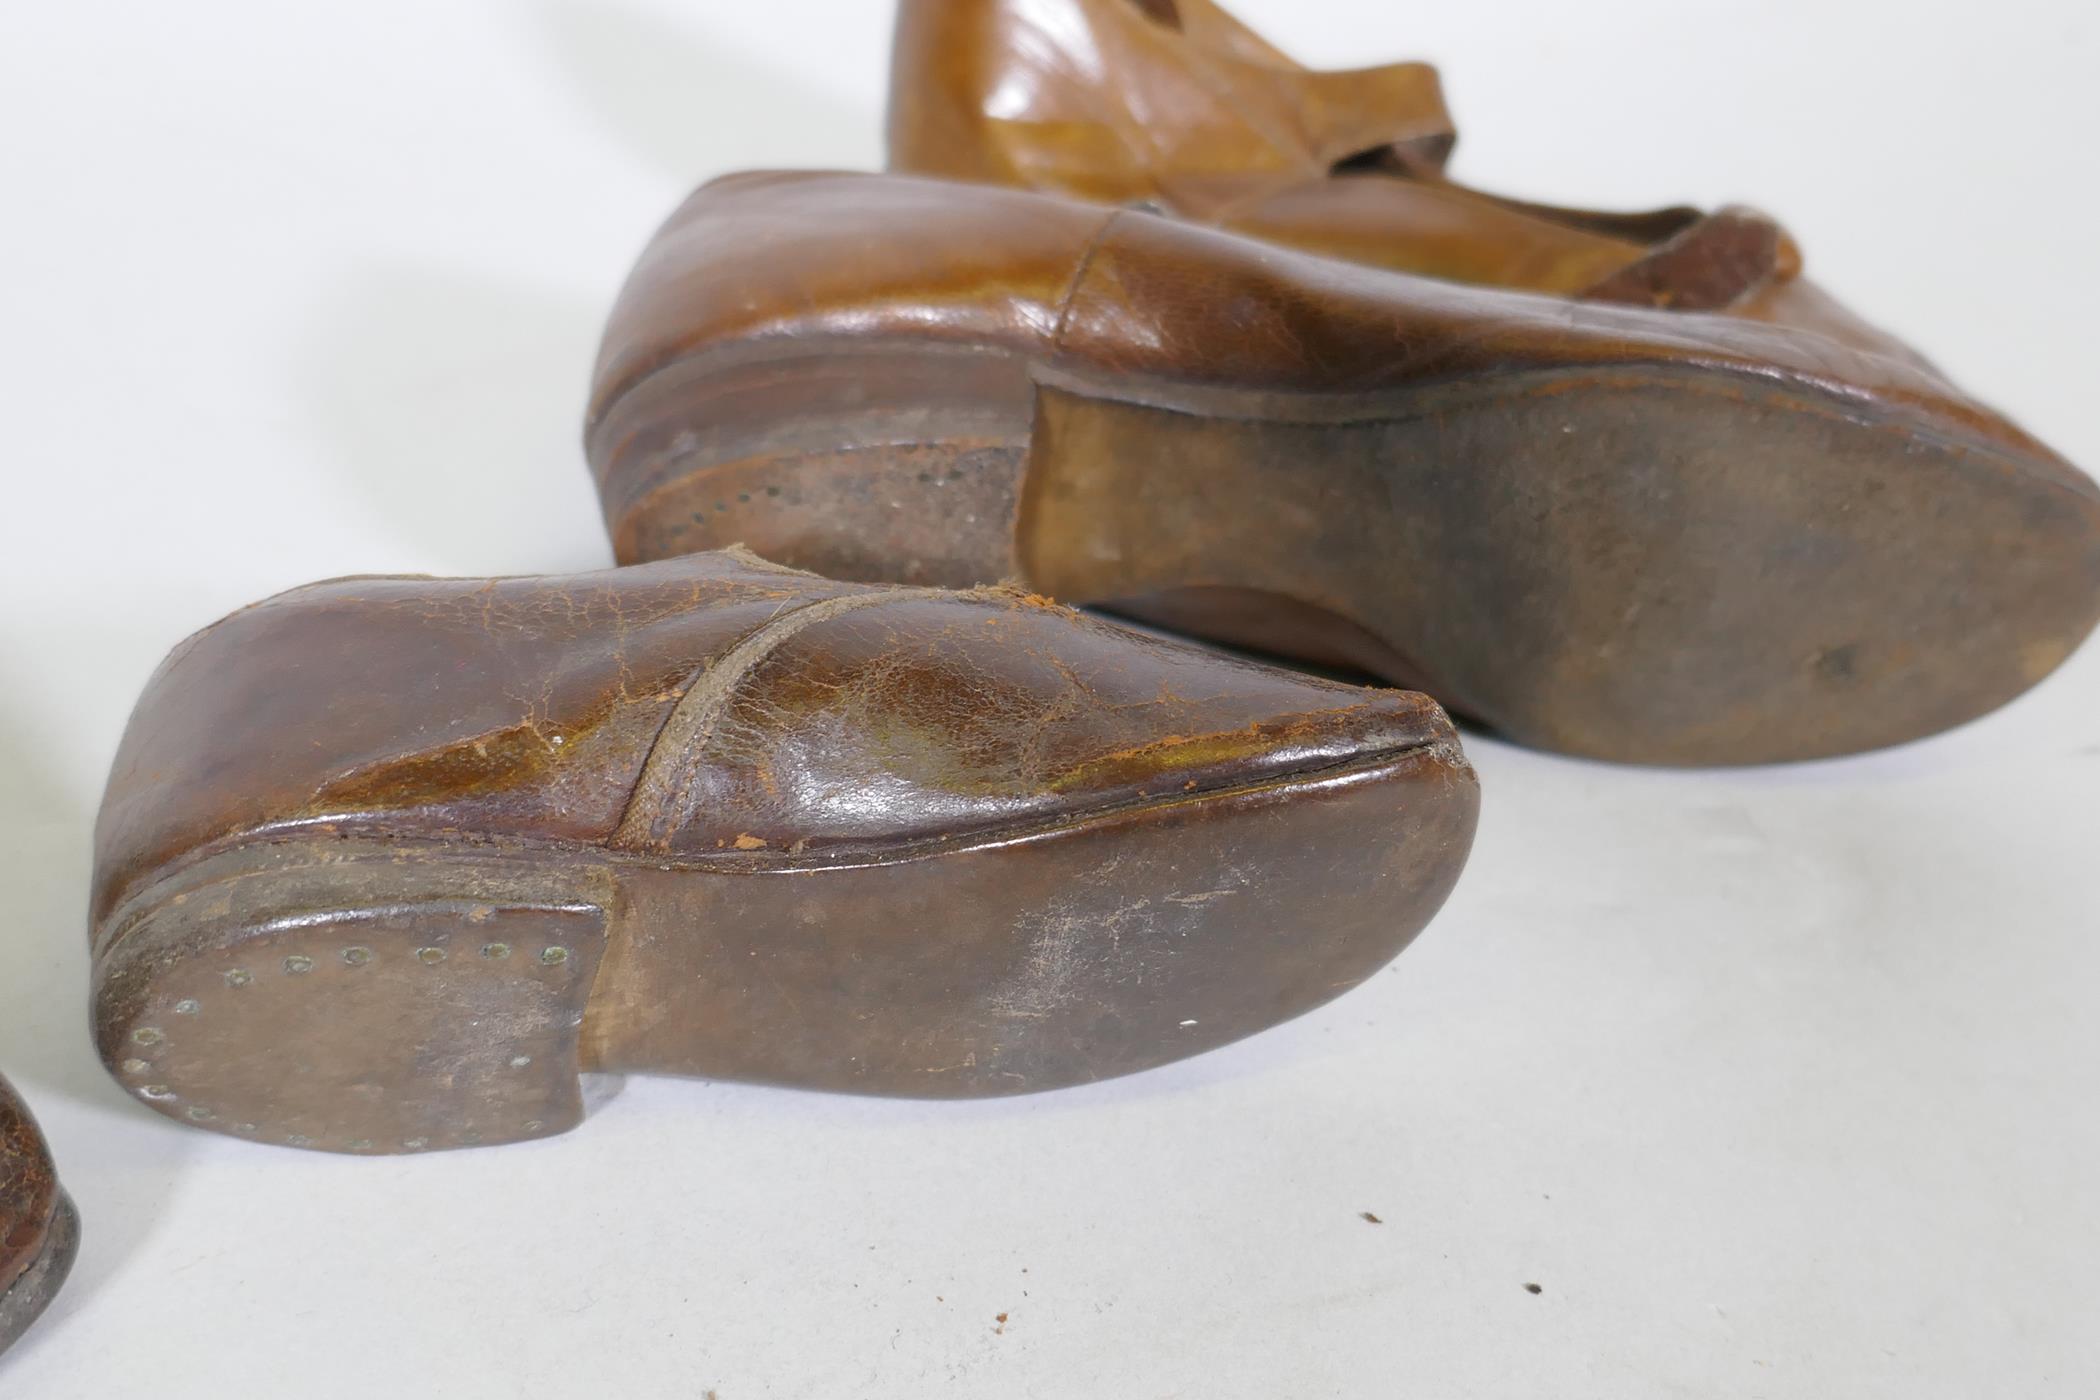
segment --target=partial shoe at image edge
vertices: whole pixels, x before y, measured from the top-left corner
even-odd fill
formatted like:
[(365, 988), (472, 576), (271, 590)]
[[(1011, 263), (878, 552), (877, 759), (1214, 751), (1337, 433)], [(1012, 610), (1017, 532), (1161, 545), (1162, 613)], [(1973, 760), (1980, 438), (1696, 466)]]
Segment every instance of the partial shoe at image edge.
[(51, 1157), (33, 1117), (4, 1079), (0, 1079), (0, 1353), (6, 1352), (45, 1311), (66, 1280), (78, 1250), (80, 1234), (78, 1213), (72, 1200), (57, 1183)]

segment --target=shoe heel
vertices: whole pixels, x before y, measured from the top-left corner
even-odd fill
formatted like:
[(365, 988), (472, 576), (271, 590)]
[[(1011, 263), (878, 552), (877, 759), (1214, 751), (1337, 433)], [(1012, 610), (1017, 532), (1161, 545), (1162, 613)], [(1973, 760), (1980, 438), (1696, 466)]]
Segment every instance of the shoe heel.
[(413, 1153), (495, 1144), (560, 1134), (582, 1121), (579, 1040), (590, 991), (607, 943), (606, 872), (579, 866), (570, 878), (452, 855), (400, 854), (312, 860), (280, 847), (230, 858), (238, 868), (195, 873), (130, 919), (99, 960), (96, 996), (98, 1046), (110, 1071), (138, 1100), (183, 1123), (250, 1139), (301, 1148), (359, 1154)]
[(846, 580), (961, 587), (1000, 581), (1012, 574), (1012, 526), (1032, 415), (1032, 391), (1024, 366), (1011, 358), (921, 352), (917, 354), (835, 354), (739, 366), (679, 365), (660, 372), (609, 404), (587, 434), (617, 560), (632, 564), (740, 544), (772, 561)]

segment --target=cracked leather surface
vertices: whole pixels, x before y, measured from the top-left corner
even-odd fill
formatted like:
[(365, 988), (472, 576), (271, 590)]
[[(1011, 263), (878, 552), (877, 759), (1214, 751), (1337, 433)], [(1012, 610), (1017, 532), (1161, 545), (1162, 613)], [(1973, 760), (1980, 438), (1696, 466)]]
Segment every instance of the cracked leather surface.
[(888, 839), (956, 836), (1163, 797), (1255, 783), (1433, 743), (1443, 732), (1436, 710), (1421, 696), (1336, 685), (1129, 632), (1036, 600), (995, 593), (969, 598), (921, 596), (828, 619), (787, 639), (745, 675), (717, 725), (692, 754), (694, 780), (680, 800), (674, 847), (704, 850), (743, 840), (812, 847), (857, 842), (873, 831)]
[[(1327, 683), (1156, 639), (1004, 589), (958, 593), (839, 584), (721, 551), (569, 579), (354, 578), (298, 589), (240, 612), (183, 643), (146, 686), (115, 762), (97, 832), (96, 923), (145, 878), (188, 853), (266, 832), (516, 837), (771, 859), (842, 844), (933, 839), (1323, 769), (1354, 758), (1454, 741), (1443, 712), (1423, 696)], [(637, 787), (646, 787), (650, 811), (628, 812)]]

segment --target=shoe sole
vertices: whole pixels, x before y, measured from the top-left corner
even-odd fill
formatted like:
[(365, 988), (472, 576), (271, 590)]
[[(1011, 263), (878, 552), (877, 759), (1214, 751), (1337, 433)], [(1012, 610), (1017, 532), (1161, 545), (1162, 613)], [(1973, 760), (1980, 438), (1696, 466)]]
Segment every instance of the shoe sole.
[(123, 902), (98, 937), (95, 1001), (98, 1047), (113, 1075), (142, 1102), (189, 1125), (292, 1147), (361, 1154), (434, 1151), (553, 1136), (582, 1120), (584, 1071), (668, 1073), (887, 1095), (954, 1097), (1018, 1094), (1124, 1075), (1208, 1050), (1308, 1011), (1356, 985), (1398, 954), (1445, 901), (1472, 842), (1478, 788), (1454, 741), (1439, 741), (1300, 776), (1214, 792), (1186, 793), (1034, 828), (824, 860), (733, 851), (689, 860), (575, 845), (284, 836), (201, 853)]
[(1815, 758), (1885, 747), (1946, 730), (2001, 706), (2055, 670), (2100, 620), (2100, 488), (1917, 411), (1868, 404), (1737, 371), (1640, 367), (1521, 373), (1372, 396), (1257, 395), (1130, 379), (1079, 379), (1008, 355), (909, 348), (808, 352), (786, 359), (695, 357), (657, 372), (605, 408), (588, 437), (617, 554), (632, 563), (739, 542), (772, 559), (839, 578), (960, 585), (1013, 577), (1044, 593), (1304, 661), (1351, 666), (1435, 695), (1454, 711), (1534, 747), (1643, 764), (1740, 764)]

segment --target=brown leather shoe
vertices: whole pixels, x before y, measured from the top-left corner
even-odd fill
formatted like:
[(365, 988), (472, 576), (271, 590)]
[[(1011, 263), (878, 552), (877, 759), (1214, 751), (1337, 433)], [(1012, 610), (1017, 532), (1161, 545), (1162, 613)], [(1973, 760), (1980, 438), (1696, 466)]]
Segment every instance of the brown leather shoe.
[(78, 1214), (71, 1200), (58, 1185), (52, 1161), (33, 1117), (4, 1078), (0, 1078), (0, 1352), (5, 1352), (43, 1312), (62, 1285), (73, 1263), (79, 1240)]
[(1812, 330), (1877, 353), (1915, 360), (1915, 354), (1803, 280), (1800, 248), (1770, 218), (1740, 205), (1710, 214), (1686, 206), (1626, 215), (1557, 208), (1489, 195), (1453, 182), (1444, 171), (1457, 137), (1434, 68), (1418, 62), (1347, 72), (1307, 71), (1209, 0), (900, 0), (889, 125), (892, 170), (1014, 186), (1115, 203), (1135, 203), (1320, 254), (1427, 276), (1599, 301), (1732, 314)]
[(1145, 1069), (1224, 1044), (1327, 1002), (1395, 957), (1446, 898), (1471, 845), (1478, 790), (1446, 718), (1426, 697), (1322, 682), (1132, 632), (1006, 589), (967, 593), (835, 583), (719, 552), (571, 579), (352, 579), (304, 588), (236, 614), (181, 645), (146, 688), (117, 759), (99, 822), (94, 906), (97, 1036), (108, 1067), (139, 1099), (182, 1121), (267, 1142), (359, 1153), (431, 1150), (552, 1135), (580, 1120), (579, 1071), (663, 1072), (882, 1094), (952, 1097), (1037, 1091)]
[(960, 585), (1013, 577), (1040, 591), (1305, 660), (1360, 666), (1535, 746), (1646, 763), (1734, 763), (1807, 758), (1900, 743), (1973, 718), (2019, 694), (2066, 658), (2100, 616), (2100, 488), (2032, 439), (1919, 366), (1769, 325), (1470, 288), (1317, 258), (1173, 219), (1011, 190), (890, 176), (752, 174), (714, 183), (687, 201), (645, 252), (612, 317), (598, 368), (587, 442), (618, 556), (632, 562), (736, 542), (835, 577)]

